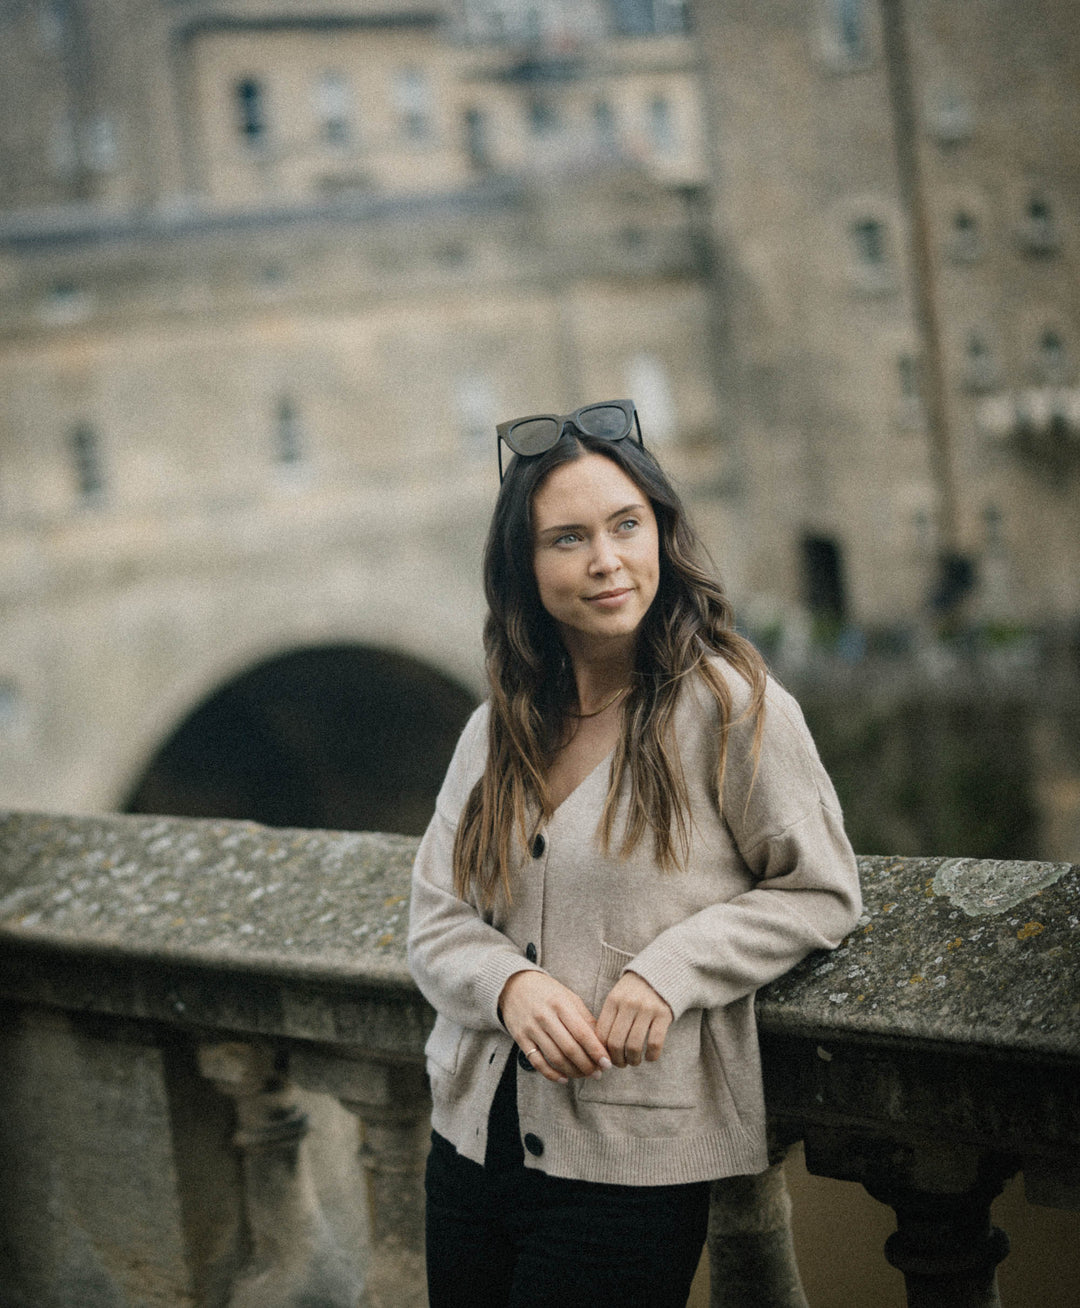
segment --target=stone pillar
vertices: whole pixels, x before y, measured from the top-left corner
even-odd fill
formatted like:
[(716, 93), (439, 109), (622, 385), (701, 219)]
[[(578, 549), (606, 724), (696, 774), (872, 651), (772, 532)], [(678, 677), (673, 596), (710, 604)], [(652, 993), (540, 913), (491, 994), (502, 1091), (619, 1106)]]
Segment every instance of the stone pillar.
[(808, 1308), (796, 1262), (790, 1224), (791, 1205), (781, 1160), (758, 1175), (732, 1177), (713, 1183), (708, 1234), (710, 1266), (710, 1308)]
[(337, 1247), (319, 1205), (302, 1144), (308, 1121), (296, 1104), (292, 1085), (276, 1070), (273, 1050), (261, 1044), (219, 1043), (201, 1046), (198, 1053), (199, 1071), (235, 1103), (238, 1128), (234, 1140), (242, 1154), (245, 1208), (252, 1254), (230, 1297), (229, 1308), (342, 1308), (356, 1308), (364, 1285), (357, 1265)]
[(422, 1066), (342, 1057), (295, 1047), (290, 1057), (290, 1071), (305, 1088), (332, 1094), (361, 1120), (361, 1158), (367, 1181), (369, 1224), (372, 1263), (366, 1283), (370, 1308), (422, 1308), (427, 1302), (424, 1270), (423, 1175), (428, 1146), (430, 1095)]

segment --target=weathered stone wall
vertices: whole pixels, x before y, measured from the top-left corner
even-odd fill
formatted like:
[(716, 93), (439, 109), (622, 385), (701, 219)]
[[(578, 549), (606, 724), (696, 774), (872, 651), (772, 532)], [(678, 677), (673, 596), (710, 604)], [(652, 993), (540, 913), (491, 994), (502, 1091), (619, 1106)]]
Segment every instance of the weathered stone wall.
[[(0, 823), (0, 1164), (0, 1279), (3, 1308), (298, 1307), (344, 1308), (403, 1308), (422, 1301), (419, 1170), (425, 1149), (426, 1104), (420, 1051), (432, 1017), (404, 968), (404, 931), (412, 841), (401, 837), (275, 830), (239, 823), (146, 818), (70, 818), (9, 814)], [(758, 998), (768, 1101), (778, 1147), (803, 1138), (813, 1171), (859, 1182), (896, 1210), (903, 1235), (889, 1257), (911, 1275), (939, 1240), (932, 1305), (985, 1305), (1003, 1247), (986, 1214), (1003, 1180), (1020, 1169), (1036, 1202), (1080, 1209), (1079, 962), (1080, 868), (1066, 864), (862, 858), (867, 914), (836, 953), (812, 956)], [(712, 1234), (715, 1308), (746, 1308), (767, 1277), (785, 1308), (802, 1303), (775, 1171), (740, 1198), (729, 1186), (717, 1190)], [(352, 1114), (361, 1120), (359, 1170)]]

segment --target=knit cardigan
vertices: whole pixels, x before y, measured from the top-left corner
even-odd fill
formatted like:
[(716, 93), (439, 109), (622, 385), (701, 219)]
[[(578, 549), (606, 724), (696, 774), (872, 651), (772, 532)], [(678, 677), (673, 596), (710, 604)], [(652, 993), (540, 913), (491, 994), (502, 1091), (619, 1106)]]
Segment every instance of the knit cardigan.
[(438, 1014), (425, 1050), (433, 1100), (432, 1126), (470, 1160), (484, 1162), (490, 1104), (513, 1042), (500, 1020), (498, 1002), (507, 978), (522, 969), (542, 969), (573, 989), (597, 1016), (610, 987), (628, 968), (644, 978), (669, 1004), (674, 1016), (659, 1060), (560, 1085), (543, 1078), (519, 1057), (517, 1096), (526, 1165), (557, 1176), (633, 1185), (691, 1182), (760, 1171), (767, 1165), (764, 1104), (753, 1002), (755, 989), (782, 974), (811, 950), (835, 948), (855, 923), (861, 908), (856, 867), (836, 796), (795, 700), (769, 679), (760, 756), (754, 768), (751, 721), (737, 719), (749, 700), (749, 687), (724, 660), (714, 660), (735, 697), (722, 804), (716, 792), (719, 731), (716, 703), (698, 675), (687, 680), (675, 704), (674, 729), (689, 795), (691, 847), (682, 868), (660, 871), (648, 834), (626, 858), (618, 854), (627, 796), (622, 793), (610, 852), (604, 851), (597, 827), (610, 783), (610, 755), (558, 806), (513, 870), (511, 902), (501, 895), (486, 913), (453, 890), (452, 854), (458, 817), (486, 762), (488, 707), (477, 708), (461, 737), (414, 864), (409, 939), (411, 974)]

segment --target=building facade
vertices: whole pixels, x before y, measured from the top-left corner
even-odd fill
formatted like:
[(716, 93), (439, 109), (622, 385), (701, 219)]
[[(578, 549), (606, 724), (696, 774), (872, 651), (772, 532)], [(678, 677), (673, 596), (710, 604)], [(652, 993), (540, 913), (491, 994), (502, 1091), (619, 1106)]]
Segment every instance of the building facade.
[[(326, 825), (415, 827), (430, 800), (465, 710), (481, 688), (479, 552), (497, 483), (493, 425), (498, 416), (574, 405), (583, 396), (636, 395), (652, 442), (671, 449), (706, 440), (715, 407), (701, 189), (705, 178), (703, 109), (695, 54), (680, 6), (576, 6), (224, 3), (108, 2), (4, 5), (3, 215), (0, 219), (0, 502), (5, 621), (0, 639), (0, 695), (9, 747), (0, 768), (3, 803), (81, 809), (134, 804)], [(379, 717), (402, 722), (407, 705), (432, 738), (400, 732), (391, 753), (429, 756), (432, 776), (383, 804), (371, 775), (395, 774)], [(312, 686), (332, 683), (353, 692), (340, 709), (370, 750), (318, 741)], [(299, 807), (273, 798), (301, 790), (324, 799)], [(328, 795), (347, 791), (372, 802), (328, 805)], [(257, 767), (242, 742), (261, 741)]]
[[(1080, 604), (1077, 374), (1080, 55), (1066, 0), (1039, 0), (1022, 12), (989, 0), (767, 0), (545, 0), (9, 0), (0, 6), (0, 627), (0, 803), (80, 809), (133, 805), (206, 812), (227, 789), (229, 814), (337, 825), (392, 825), (394, 805), (255, 803), (252, 794), (377, 792), (342, 743), (336, 772), (321, 757), (313, 686), (353, 687), (337, 718), (369, 722), (363, 753), (389, 757), (379, 709), (432, 725), (432, 778), (470, 700), (481, 691), (478, 555), (495, 488), (493, 421), (610, 394), (636, 397), (647, 435), (679, 479), (746, 621), (792, 656), (816, 634), (857, 657), (876, 631), (896, 645), (936, 610), (1012, 640), (1020, 628), (1074, 623)], [(214, 741), (245, 736), (263, 741), (261, 772), (239, 743), (210, 769)], [(430, 776), (400, 807), (421, 814), (435, 784)]]

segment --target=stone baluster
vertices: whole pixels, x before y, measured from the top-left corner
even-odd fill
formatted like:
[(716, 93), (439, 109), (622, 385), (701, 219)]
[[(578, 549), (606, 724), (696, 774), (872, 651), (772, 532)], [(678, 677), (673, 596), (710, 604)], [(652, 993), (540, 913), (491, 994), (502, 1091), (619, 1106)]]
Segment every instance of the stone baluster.
[(791, 1228), (791, 1203), (780, 1158), (761, 1174), (731, 1177), (715, 1183), (712, 1188), (708, 1236), (711, 1308), (808, 1308), (795, 1257)]
[(292, 1084), (276, 1069), (274, 1051), (266, 1045), (234, 1042), (202, 1045), (198, 1052), (199, 1072), (235, 1102), (237, 1125), (234, 1141), (242, 1155), (245, 1207), (252, 1254), (229, 1299), (229, 1308), (344, 1308), (356, 1308), (364, 1285), (358, 1265), (337, 1246), (321, 1211), (302, 1144), (308, 1128), (306, 1116), (298, 1109)]
[(905, 1276), (908, 1308), (1001, 1308), (995, 1268), (1008, 1253), (1008, 1237), (990, 1222), (990, 1206), (1019, 1164), (1013, 1160), (942, 1140), (906, 1141), (862, 1138), (853, 1133), (810, 1131), (806, 1137), (807, 1164), (812, 1172), (860, 1182), (873, 1197), (894, 1209), (898, 1228), (885, 1243), (886, 1259)]
[(895, 1209), (898, 1230), (886, 1240), (885, 1258), (905, 1276), (908, 1308), (1001, 1308), (995, 1269), (1009, 1251), (1007, 1235), (990, 1222), (990, 1205), (1000, 1192), (1010, 1169), (983, 1177), (967, 1189), (956, 1193), (934, 1193), (897, 1185), (886, 1179), (864, 1183), (870, 1195)]
[(423, 1174), (428, 1147), (430, 1095), (422, 1066), (346, 1057), (295, 1047), (290, 1057), (290, 1071), (298, 1083), (311, 1090), (332, 1094), (361, 1120), (361, 1158), (367, 1183), (371, 1260), (367, 1282), (368, 1303), (374, 1308), (419, 1308), (427, 1303), (424, 1269)]

